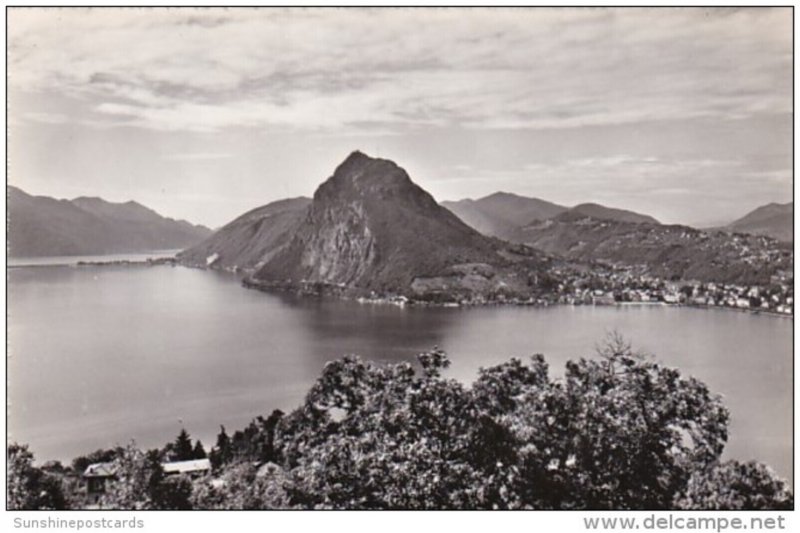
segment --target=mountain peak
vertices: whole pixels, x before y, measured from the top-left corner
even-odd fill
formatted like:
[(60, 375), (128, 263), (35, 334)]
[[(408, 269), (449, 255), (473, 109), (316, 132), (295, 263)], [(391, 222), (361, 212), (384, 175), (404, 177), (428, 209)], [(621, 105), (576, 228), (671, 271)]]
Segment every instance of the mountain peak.
[(336, 200), (351, 201), (357, 198), (374, 197), (414, 197), (426, 204), (435, 203), (432, 198), (421, 199), (421, 196), (430, 197), (412, 182), (407, 173), (391, 160), (371, 157), (359, 151), (355, 151), (348, 156), (335, 170), (332, 176), (317, 189), (314, 196), (314, 200)]
[(511, 199), (526, 198), (517, 194), (504, 191), (498, 191), (491, 194), (478, 200), (504, 199)]
[(254, 275), (253, 279), (262, 282), (296, 283), (304, 281), (319, 282), (366, 290), (407, 292), (415, 284), (418, 290), (422, 279), (433, 279), (450, 274), (450, 269), (456, 265), (478, 263), (500, 264), (506, 261), (494, 250), (494, 243), (462, 222), (411, 180), (406, 171), (390, 160), (371, 157), (357, 151), (350, 154), (318, 189), (304, 219), (293, 232), (291, 241), (273, 255)]
[(400, 170), (402, 174), (406, 174), (393, 161), (386, 159), (372, 157), (360, 151), (356, 150), (349, 155), (334, 171), (334, 176), (357, 178), (368, 173), (373, 177), (389, 170)]
[(517, 229), (534, 221), (548, 219), (561, 213), (568, 208), (537, 198), (523, 196), (503, 191), (499, 191), (475, 200), (462, 200), (458, 202), (444, 202), (443, 205), (452, 211), (462, 220), (483, 234), (498, 237), (507, 240), (516, 234)]
[(793, 202), (782, 204), (774, 202), (761, 206), (729, 224), (726, 230), (761, 235), (766, 235), (787, 242), (793, 242)]
[(608, 207), (596, 203), (586, 202), (575, 206), (561, 215), (562, 219), (573, 219), (577, 217), (588, 217), (603, 220), (609, 220), (622, 222), (656, 224), (661, 223), (653, 217), (627, 210)]

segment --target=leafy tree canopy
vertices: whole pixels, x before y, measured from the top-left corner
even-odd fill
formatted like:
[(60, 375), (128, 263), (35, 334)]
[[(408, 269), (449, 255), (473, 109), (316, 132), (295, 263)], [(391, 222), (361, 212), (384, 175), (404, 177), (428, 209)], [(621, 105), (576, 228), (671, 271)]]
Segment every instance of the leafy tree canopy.
[[(210, 454), (215, 473), (192, 481), (181, 476), (164, 478), (157, 452), (144, 453), (129, 445), (115, 460), (119, 473), (105, 504), (124, 509), (187, 509), (336, 508), (361, 509), (792, 509), (794, 500), (788, 485), (763, 464), (719, 461), (727, 439), (728, 412), (719, 398), (702, 383), (635, 351), (617, 334), (597, 349), (599, 357), (568, 362), (563, 377), (553, 378), (541, 354), (483, 369), (470, 387), (444, 375), (451, 362), (439, 348), (419, 355), (420, 372), (408, 363), (380, 365), (351, 356), (328, 363), (300, 406), (287, 415), (278, 410), (229, 436), (223, 427)], [(183, 431), (171, 445), (172, 453), (182, 450), (194, 457), (204, 450)], [(30, 462), (24, 449), (16, 449), (13, 472), (25, 472)]]

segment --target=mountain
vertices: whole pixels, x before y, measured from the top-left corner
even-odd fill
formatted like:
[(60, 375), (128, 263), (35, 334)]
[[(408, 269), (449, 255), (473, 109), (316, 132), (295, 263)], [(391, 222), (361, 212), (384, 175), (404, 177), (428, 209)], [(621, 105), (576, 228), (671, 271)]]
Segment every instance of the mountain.
[(182, 263), (194, 266), (212, 266), (223, 269), (252, 271), (260, 267), (288, 243), (305, 216), (312, 199), (302, 197), (274, 202), (247, 212), (224, 226), (209, 237), (196, 245), (179, 253), (177, 257)]
[(441, 205), (453, 212), (463, 221), (484, 235), (505, 238), (519, 227), (535, 221), (551, 218), (567, 210), (566, 207), (536, 198), (526, 197), (504, 192), (498, 192), (476, 200), (469, 199), (442, 202)]
[(659, 224), (659, 221), (652, 217), (631, 211), (621, 209), (611, 208), (594, 203), (582, 203), (557, 216), (562, 220), (575, 220), (586, 217), (590, 217), (594, 219), (633, 223)]
[(631, 266), (638, 265), (646, 266), (648, 274), (665, 279), (681, 279), (730, 283), (769, 283), (771, 275), (781, 270), (792, 270), (793, 256), (790, 246), (764, 236), (735, 236), (719, 231), (701, 231), (687, 226), (603, 220), (577, 215), (573, 212), (566, 212), (552, 219), (534, 223), (519, 229), (512, 237), (515, 242), (523, 243), (554, 255), (582, 262), (597, 261)]
[(589, 217), (599, 220), (611, 220), (624, 222), (658, 224), (657, 220), (649, 216), (625, 210), (612, 208), (593, 203), (586, 203), (570, 208), (536, 198), (531, 198), (503, 192), (498, 192), (477, 200), (467, 199), (454, 202), (450, 201), (442, 202), (443, 206), (455, 213), (461, 220), (483, 234), (513, 241), (518, 229), (534, 222), (559, 217), (565, 220)]
[(498, 292), (521, 294), (531, 289), (530, 277), (547, 261), (538, 252), (481, 235), (435, 201), (433, 197), (413, 182), (405, 171), (392, 161), (370, 157), (357, 151), (350, 155), (316, 191), (299, 224), (290, 231), (289, 240), (277, 239), (278, 246), (265, 255), (263, 265), (247, 280), (248, 284), (263, 288), (313, 289), (352, 293), (400, 294), (422, 299), (452, 299), (494, 295)]
[(135, 202), (114, 203), (98, 198), (82, 197), (71, 200), (59, 200), (44, 196), (32, 196), (13, 186), (8, 186), (8, 241), (9, 255), (13, 257), (24, 257), (104, 254), (148, 251), (181, 248), (195, 243), (209, 235), (212, 231), (202, 226), (196, 226), (184, 221), (163, 217), (154, 211)]
[(793, 201), (785, 204), (770, 203), (760, 207), (721, 229), (734, 232), (769, 236), (784, 242), (793, 242)]

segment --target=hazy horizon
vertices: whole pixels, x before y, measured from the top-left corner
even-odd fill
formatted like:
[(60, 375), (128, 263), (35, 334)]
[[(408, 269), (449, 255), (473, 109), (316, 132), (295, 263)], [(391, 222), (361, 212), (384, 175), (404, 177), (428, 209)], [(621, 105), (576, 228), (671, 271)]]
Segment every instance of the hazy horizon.
[(353, 149), (395, 161), (439, 201), (479, 198), (501, 190), (566, 205), (590, 202), (646, 213), (666, 223), (708, 225), (731, 221), (764, 204), (792, 202), (792, 8), (650, 8), (420, 9), (70, 8), (8, 8), (8, 183), (31, 194), (63, 198), (95, 195), (112, 202), (136, 201), (164, 215), (216, 228), (252, 208), (287, 197), (310, 196)]

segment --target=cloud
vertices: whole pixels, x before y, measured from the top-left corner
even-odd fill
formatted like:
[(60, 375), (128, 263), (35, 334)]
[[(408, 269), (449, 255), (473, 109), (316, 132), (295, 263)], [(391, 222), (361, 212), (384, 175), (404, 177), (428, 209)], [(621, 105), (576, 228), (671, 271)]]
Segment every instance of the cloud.
[(195, 153), (175, 153), (162, 156), (162, 160), (173, 161), (202, 161), (226, 159), (234, 157), (234, 154), (230, 153), (226, 153), (200, 152)]
[[(370, 124), (380, 124), (380, 130), (420, 127), (502, 128), (564, 128), (702, 117), (736, 119), (761, 114), (792, 112), (792, 9), (427, 9), (13, 9), (9, 9), (9, 87), (22, 93), (49, 92), (66, 95), (80, 103), (92, 122), (169, 131), (215, 132), (231, 126), (338, 132), (370, 131)], [(9, 114), (36, 121), (37, 109), (24, 109), (21, 102)]]
[(69, 119), (66, 115), (59, 113), (35, 112), (24, 113), (23, 118), (35, 122), (47, 124), (63, 124), (69, 121)]

